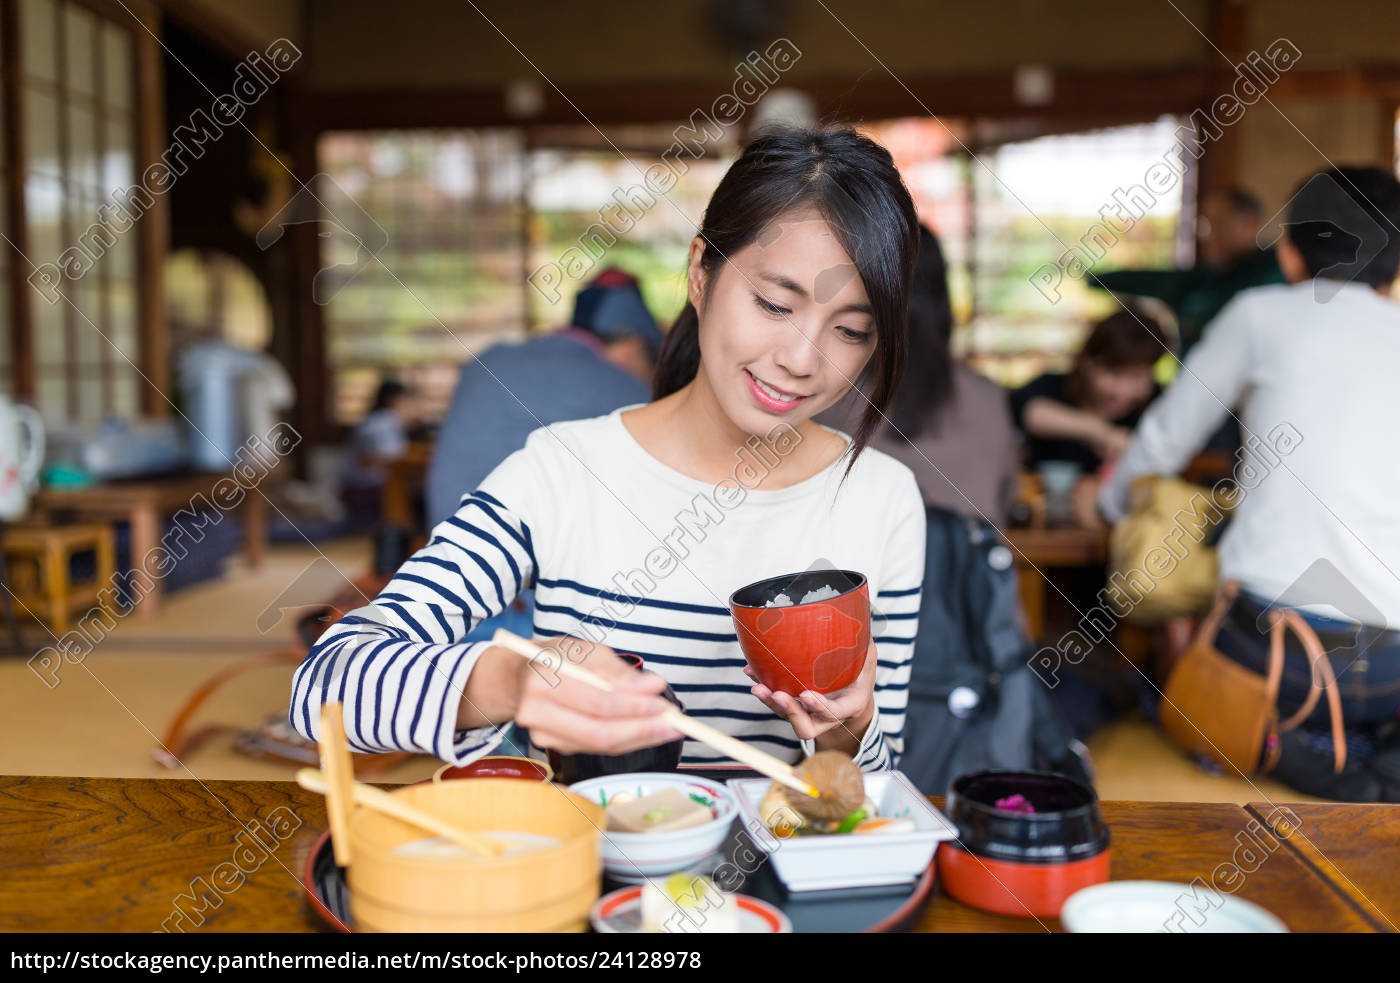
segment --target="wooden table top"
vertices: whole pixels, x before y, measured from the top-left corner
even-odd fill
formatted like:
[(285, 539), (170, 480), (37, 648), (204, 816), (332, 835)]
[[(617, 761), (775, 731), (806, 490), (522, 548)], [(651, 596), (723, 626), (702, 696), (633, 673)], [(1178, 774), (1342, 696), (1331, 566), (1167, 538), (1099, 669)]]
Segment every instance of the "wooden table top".
[(100, 482), (81, 488), (41, 488), (34, 496), (34, 505), (47, 509), (66, 509), (118, 511), (140, 506), (165, 507), (180, 507), (201, 491), (207, 494), (220, 480), (232, 476), (230, 472), (183, 472), (157, 477)]
[(1379, 931), (1400, 932), (1400, 804), (1295, 804), (1288, 807), (1300, 828), (1296, 832), (1288, 829), (1293, 817), (1275, 810), (1267, 803), (1250, 803), (1246, 809), (1269, 824), (1298, 856), (1338, 890)]
[[(163, 924), (188, 930), (305, 932), (319, 929), (305, 901), (299, 878), (305, 856), (326, 825), (322, 799), (289, 782), (33, 777), (0, 777), (0, 931), (159, 931)], [(1240, 860), (1239, 847), (1262, 822), (1243, 807), (1224, 804), (1105, 802), (1102, 809), (1113, 834), (1113, 879), (1210, 880), (1222, 864)], [(1265, 906), (1296, 931), (1370, 931), (1378, 927), (1319, 868), (1280, 842), (1232, 893)], [(1400, 852), (1394, 833), (1369, 825), (1343, 827), (1349, 806), (1294, 806), (1308, 829), (1350, 837), (1354, 851), (1347, 858), (1368, 855), (1376, 876), (1397, 866), (1370, 855), (1372, 848)], [(1046, 931), (1058, 925), (989, 915), (963, 906), (936, 892), (917, 925), (919, 931)], [(185, 895), (184, 910), (192, 910), (191, 885), (205, 885), (206, 905), (198, 928), (176, 914), (176, 898)]]
[(1074, 527), (1024, 527), (1006, 529), (1003, 533), (1018, 566), (1033, 565), (1040, 568), (1047, 567), (1098, 566), (1106, 562), (1107, 556), (1108, 534), (1106, 530)]

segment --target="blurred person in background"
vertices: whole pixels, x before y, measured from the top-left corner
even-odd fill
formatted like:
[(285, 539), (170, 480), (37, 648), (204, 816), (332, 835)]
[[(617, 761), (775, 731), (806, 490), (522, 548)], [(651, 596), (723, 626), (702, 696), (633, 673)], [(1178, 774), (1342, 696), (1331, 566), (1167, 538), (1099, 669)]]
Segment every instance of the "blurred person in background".
[(387, 463), (402, 456), (407, 451), (411, 432), (423, 423), (420, 399), (415, 391), (397, 380), (385, 379), (379, 385), (367, 416), (355, 427), (351, 435), (342, 487), (343, 499), (352, 516), (360, 521), (372, 521), (379, 516), (382, 492), (387, 479)]
[[(925, 559), (922, 600), (915, 624), (875, 613), (877, 633), (915, 637), (901, 770), (925, 793), (942, 794), (955, 775), (988, 767), (1046, 769), (1087, 778), (1048, 692), (1027, 678), (1029, 642), (1023, 629), (1018, 575), (1000, 535), (1019, 490), (1018, 442), (1005, 389), (954, 359), (951, 346), (954, 323), (949, 297), (946, 262), (935, 234), (921, 226), (919, 253), (911, 283), (908, 366), (885, 423), (870, 443), (912, 470), (925, 506)], [(869, 404), (855, 391), (818, 419), (848, 433)]]
[[(1240, 588), (1213, 643), (1222, 654), (1261, 676), (1267, 670), (1272, 610), (1293, 608), (1316, 633), (1332, 665), (1345, 727), (1345, 767), (1338, 773), (1327, 700), (1321, 700), (1299, 728), (1279, 734), (1280, 759), (1272, 774), (1299, 791), (1332, 799), (1400, 802), (1400, 613), (1400, 528), (1393, 499), (1400, 482), (1400, 457), (1391, 451), (1400, 402), (1394, 367), (1400, 363), (1400, 309), (1390, 295), (1400, 262), (1400, 181), (1376, 167), (1339, 167), (1317, 172), (1291, 198), (1278, 257), (1289, 283), (1246, 291), (1225, 308), (1184, 362), (1186, 370), (1146, 413), (1099, 500), (1110, 522), (1126, 514), (1131, 483), (1139, 475), (1179, 473), (1234, 406), (1250, 439), (1240, 451), (1240, 492), (1219, 546), (1220, 579)], [(1315, 672), (1295, 638), (1287, 641), (1277, 712), (1284, 720), (1303, 705)]]
[(1115, 461), (1131, 440), (1132, 431), (1145, 407), (1159, 392), (1153, 373), (1154, 362), (1168, 349), (1165, 334), (1153, 318), (1122, 308), (1093, 325), (1069, 373), (1044, 373), (1011, 394), (1011, 406), (1016, 424), (1025, 438), (1025, 462), (1032, 470), (1049, 461), (1073, 462), (1083, 475), (1092, 476)]
[[(951, 349), (953, 318), (948, 292), (946, 262), (935, 234), (921, 225), (919, 254), (912, 285), (909, 321), (909, 368), (889, 414), (889, 423), (873, 438), (872, 445), (902, 462), (914, 472), (926, 505), (1003, 527), (1018, 490), (1017, 438), (1003, 388), (954, 359)], [(846, 432), (868, 404), (855, 390), (820, 420)]]
[(1285, 282), (1273, 249), (1259, 249), (1258, 237), (1266, 217), (1259, 199), (1240, 187), (1230, 187), (1206, 195), (1202, 202), (1197, 232), (1199, 246), (1197, 264), (1184, 270), (1121, 270), (1098, 273), (1086, 278), (1090, 285), (1120, 296), (1140, 296), (1156, 298), (1167, 304), (1177, 318), (1179, 337), (1178, 351), (1182, 358), (1200, 339), (1206, 326), (1238, 292), (1252, 287)]
[[(472, 492), (509, 455), (524, 446), (527, 436), (537, 428), (559, 422), (603, 416), (623, 406), (651, 401), (651, 377), (663, 337), (643, 299), (635, 276), (609, 267), (578, 293), (569, 326), (516, 343), (494, 345), (463, 366), (449, 409), (444, 417), (427, 477), (426, 493), (427, 523), (429, 530), (457, 512), (463, 496)], [(503, 614), (483, 622), (468, 639), (490, 638), (499, 626), (529, 638), (532, 631), (533, 592), (526, 589)]]
[(652, 371), (663, 336), (643, 300), (636, 278), (616, 268), (606, 269), (577, 295), (570, 325), (520, 342), (494, 345), (464, 365), (444, 420), (427, 478), (427, 517), (430, 528), (456, 512), (462, 495), (471, 492), (508, 455), (523, 446), (530, 431), (556, 422), (600, 416), (626, 405), (649, 402)]
[[(1146, 406), (1159, 392), (1153, 374), (1154, 363), (1168, 350), (1164, 331), (1152, 317), (1122, 308), (1093, 325), (1069, 373), (1045, 373), (1011, 395), (1012, 411), (1025, 439), (1026, 465), (1039, 472), (1045, 496), (1047, 520), (1093, 529), (1105, 526), (1096, 506), (1101, 481), (1130, 442), (1133, 429)], [(1097, 647), (1066, 673), (1050, 695), (1077, 739), (1084, 741), (1104, 724), (1137, 704), (1135, 674), (1111, 644)], [(1072, 623), (1094, 608), (1107, 576), (1104, 566), (1065, 567), (1054, 572), (1055, 593), (1066, 600)]]

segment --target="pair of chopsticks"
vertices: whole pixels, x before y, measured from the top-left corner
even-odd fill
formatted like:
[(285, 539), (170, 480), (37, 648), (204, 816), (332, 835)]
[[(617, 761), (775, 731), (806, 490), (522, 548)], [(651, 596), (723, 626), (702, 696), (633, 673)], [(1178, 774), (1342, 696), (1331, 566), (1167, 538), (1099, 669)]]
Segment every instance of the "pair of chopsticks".
[(319, 751), (323, 772), (310, 768), (299, 769), (295, 777), (301, 787), (325, 796), (335, 858), (338, 865), (347, 867), (351, 862), (349, 823), (353, 804), (386, 814), (452, 841), (484, 857), (497, 857), (508, 847), (503, 842), (458, 827), (424, 811), (383, 790), (354, 780), (352, 761), (343, 725), (342, 705), (338, 702), (329, 702), (322, 706)]
[[(351, 795), (355, 804), (393, 817), (449, 840), (485, 857), (497, 857), (507, 848), (507, 844), (455, 826), (403, 801), (388, 792), (364, 783), (352, 782), (350, 786)], [(311, 767), (297, 770), (295, 779), (302, 788), (315, 793), (330, 794), (330, 782), (324, 773)]]
[[(685, 714), (672, 705), (659, 717), (663, 722), (685, 735), (721, 752), (796, 791), (814, 798), (821, 797), (818, 789), (797, 775), (791, 765)], [(534, 642), (499, 628), (492, 639), (493, 644), (506, 648), (529, 660), (545, 654), (545, 649)], [(607, 692), (613, 692), (614, 688), (609, 681), (588, 670), (564, 660), (551, 658), (550, 663), (560, 674)]]

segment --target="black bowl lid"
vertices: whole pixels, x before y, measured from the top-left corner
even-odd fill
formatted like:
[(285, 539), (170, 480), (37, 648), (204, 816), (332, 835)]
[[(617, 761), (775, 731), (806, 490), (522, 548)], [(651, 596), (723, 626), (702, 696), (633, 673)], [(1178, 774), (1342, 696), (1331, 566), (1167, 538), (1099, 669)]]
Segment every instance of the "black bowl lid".
[(834, 569), (818, 569), (783, 575), (766, 579), (738, 589), (731, 596), (729, 605), (752, 608), (764, 608), (780, 594), (786, 594), (793, 602), (792, 607), (800, 606), (801, 597), (812, 591), (827, 587), (837, 589), (839, 596), (851, 593), (864, 585), (867, 578), (859, 572)]

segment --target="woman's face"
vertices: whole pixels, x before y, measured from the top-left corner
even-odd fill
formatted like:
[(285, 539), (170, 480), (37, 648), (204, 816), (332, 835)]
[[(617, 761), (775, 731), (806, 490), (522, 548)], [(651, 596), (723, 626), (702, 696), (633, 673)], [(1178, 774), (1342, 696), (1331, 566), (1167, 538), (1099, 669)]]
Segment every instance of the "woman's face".
[(729, 420), (745, 432), (763, 434), (782, 422), (795, 427), (835, 403), (859, 376), (876, 347), (876, 326), (869, 299), (851, 260), (827, 222), (814, 210), (787, 212), (707, 277), (699, 263), (705, 244), (698, 238), (692, 242), (689, 295), (699, 314), (700, 371)]
[(1104, 419), (1114, 421), (1129, 415), (1143, 406), (1151, 398), (1155, 385), (1152, 366), (1131, 366), (1111, 368), (1089, 360), (1086, 365), (1088, 386), (1095, 413)]

